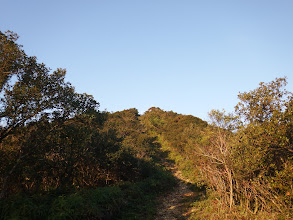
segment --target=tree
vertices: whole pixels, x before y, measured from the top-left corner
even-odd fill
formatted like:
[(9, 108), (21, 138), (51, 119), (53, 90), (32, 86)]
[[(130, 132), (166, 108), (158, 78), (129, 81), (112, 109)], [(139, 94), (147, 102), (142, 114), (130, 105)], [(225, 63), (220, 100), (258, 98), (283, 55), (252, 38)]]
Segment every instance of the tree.
[[(241, 101), (236, 107), (236, 113), (242, 120), (242, 127), (240, 127), (239, 132), (243, 140), (242, 141), (246, 140), (248, 146), (253, 146), (253, 150), (259, 149), (259, 154), (263, 159), (262, 163), (275, 164), (277, 169), (281, 167), (283, 163), (283, 160), (293, 155), (292, 142), (290, 142), (292, 136), (290, 130), (292, 123), (292, 111), (291, 107), (292, 103), (292, 93), (289, 92), (284, 88), (287, 83), (286, 78), (278, 78), (269, 83), (260, 83), (259, 88), (249, 92), (240, 93), (238, 97)], [(272, 168), (266, 171), (271, 172)]]
[[(58, 120), (59, 122), (63, 122), (77, 115), (97, 109), (99, 104), (90, 96), (86, 94), (77, 94), (71, 84), (65, 81), (66, 70), (62, 69), (58, 69), (52, 73), (43, 63), (38, 63), (36, 57), (28, 56), (25, 53), (16, 42), (18, 36), (12, 32), (5, 33), (0, 32), (0, 148), (2, 151), (4, 146), (2, 143), (8, 136), (16, 132), (17, 129), (26, 126), (31, 123), (46, 118), (50, 121)], [(8, 180), (20, 162), (29, 155), (24, 154), (21, 148), (19, 148), (18, 155), (14, 163), (5, 174), (2, 181), (2, 191), (0, 197), (5, 197)]]
[(267, 122), (276, 122), (281, 121), (287, 104), (292, 97), (292, 93), (288, 92), (284, 87), (288, 84), (286, 78), (276, 78), (275, 80), (269, 83), (260, 83), (258, 88), (249, 92), (244, 92), (239, 94), (238, 97), (240, 101), (235, 108), (237, 115), (242, 119), (244, 123), (259, 124)]
[(235, 203), (234, 192), (235, 194), (235, 184), (233, 163), (233, 159), (234, 147), (233, 142), (234, 134), (231, 132), (235, 129), (236, 123), (236, 117), (231, 114), (226, 114), (225, 111), (212, 110), (209, 114), (211, 121), (210, 125), (202, 131), (202, 137), (201, 141), (197, 142), (195, 145), (194, 155), (198, 156), (197, 160), (197, 165), (201, 171), (205, 178), (207, 183), (217, 192), (224, 204), (229, 204), (230, 210)]
[[(257, 89), (239, 94), (240, 103), (235, 108), (237, 114), (242, 121), (242, 125), (238, 131), (238, 135), (237, 154), (234, 153), (235, 167), (238, 177), (239, 191), (239, 195), (247, 200), (246, 204), (252, 204), (256, 212), (259, 208), (266, 209), (273, 207), (280, 211), (285, 205), (286, 195), (292, 195), (292, 160), (293, 156), (292, 141), (292, 93), (287, 91), (285, 87), (287, 84), (286, 78), (277, 78), (273, 81), (268, 83), (261, 83)], [(286, 178), (283, 177), (287, 174)]]
[(36, 57), (30, 57), (25, 54), (20, 45), (16, 44), (17, 35), (9, 31), (6, 35), (0, 32), (0, 93), (0, 120), (1, 124), (0, 131), (0, 142), (17, 128), (22, 126), (34, 120), (38, 120), (44, 115), (48, 115), (52, 118), (56, 117), (65, 119), (85, 112), (98, 107), (98, 103), (92, 97), (85, 94), (76, 94), (71, 84), (65, 81), (66, 70), (62, 69), (58, 69), (52, 73), (43, 63), (39, 64)]
[(282, 212), (291, 205), (292, 197), (293, 176), (292, 172), (293, 168), (292, 127), (293, 122), (292, 103), (292, 94), (285, 89), (287, 83), (286, 78), (277, 78), (273, 81), (268, 83), (260, 83), (259, 87), (251, 91), (240, 93), (239, 96), (240, 101), (235, 108), (235, 113), (227, 115), (223, 112), (213, 110), (210, 114), (212, 121), (211, 126), (209, 126), (203, 131), (201, 140), (195, 143), (195, 155), (198, 155), (197, 165), (202, 172), (208, 185), (212, 187), (217, 193), (221, 201), (231, 207), (237, 203), (246, 210), (255, 213), (261, 210)]
[(0, 31), (0, 91), (1, 93), (7, 82), (14, 74), (16, 74), (21, 67), (24, 61), (24, 57), (26, 57), (26, 56), (20, 45), (16, 44), (16, 42), (15, 42), (18, 38), (17, 34), (13, 33), (14, 32), (9, 31), (5, 34)]

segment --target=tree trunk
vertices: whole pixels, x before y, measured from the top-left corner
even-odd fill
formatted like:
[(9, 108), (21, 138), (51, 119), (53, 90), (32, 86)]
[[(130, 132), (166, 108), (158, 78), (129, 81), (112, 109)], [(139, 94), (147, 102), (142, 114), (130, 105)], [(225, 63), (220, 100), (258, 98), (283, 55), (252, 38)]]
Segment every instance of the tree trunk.
[(225, 164), (225, 168), (228, 176), (229, 186), (229, 206), (231, 210), (232, 207), (234, 202), (233, 197), (233, 183), (232, 172)]

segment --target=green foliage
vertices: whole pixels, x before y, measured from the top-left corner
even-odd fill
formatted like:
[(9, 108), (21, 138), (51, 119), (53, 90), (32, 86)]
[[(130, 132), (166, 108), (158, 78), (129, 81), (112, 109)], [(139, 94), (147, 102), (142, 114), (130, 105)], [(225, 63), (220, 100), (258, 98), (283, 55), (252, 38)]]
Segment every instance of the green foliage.
[[(96, 109), (98, 104), (91, 96), (84, 94), (76, 94), (71, 84), (65, 81), (66, 70), (58, 69), (51, 74), (49, 70), (43, 63), (41, 64), (37, 63), (36, 57), (28, 57), (15, 42), (16, 38), (11, 37), (10, 35), (6, 36), (1, 33), (0, 36), (2, 37), (1, 41), (6, 38), (9, 38), (8, 42), (11, 47), (19, 53), (21, 61), (14, 61), (18, 64), (5, 64), (10, 63), (11, 55), (5, 51), (1, 51), (3, 65), (0, 70), (5, 71), (8, 75), (1, 73), (1, 76), (5, 76), (0, 80), (2, 84), (0, 92), (0, 118), (1, 124), (0, 131), (0, 142), (6, 137), (14, 132), (17, 127), (21, 127), (33, 121), (37, 121), (43, 116), (49, 117), (53, 120), (57, 118), (61, 118), (66, 119), (85, 112)], [(13, 77), (15, 78), (9, 81)]]
[[(10, 162), (3, 159), (1, 168), (3, 175), (11, 170), (17, 160), (19, 150), (25, 155), (11, 174), (9, 178), (14, 183), (9, 186), (10, 192), (17, 192), (24, 189), (30, 192), (55, 189), (59, 187), (64, 188), (78, 188), (98, 186), (113, 184), (122, 181), (133, 181), (147, 174), (148, 166), (144, 163), (133, 157), (130, 151), (122, 147), (121, 141), (112, 130), (103, 130), (100, 117), (104, 118), (104, 113), (94, 112), (90, 114), (78, 116), (63, 123), (51, 122), (44, 118), (40, 121), (25, 127), (24, 129), (19, 129), (17, 135), (14, 136), (15, 140), (8, 140), (2, 143), (3, 149), (2, 153), (10, 158)], [(9, 145), (10, 151), (7, 150)], [(140, 162), (140, 167), (137, 166)]]
[(182, 170), (184, 175), (191, 180), (196, 181), (201, 181), (200, 175), (195, 162), (197, 158), (194, 154), (194, 144), (202, 139), (201, 131), (207, 127), (207, 123), (198, 118), (194, 117), (190, 115), (183, 115), (172, 112), (166, 112), (158, 108), (153, 107), (148, 110), (141, 118), (143, 123), (147, 129), (149, 135), (156, 137), (161, 145), (164, 151), (168, 152), (168, 157), (176, 163), (178, 167)]
[(212, 110), (210, 114), (210, 124), (190, 115), (183, 115), (153, 107), (141, 116), (135, 108), (113, 113), (97, 111), (98, 103), (88, 94), (77, 94), (73, 86), (65, 80), (66, 71), (60, 68), (51, 73), (49, 68), (42, 63), (38, 63), (36, 57), (28, 56), (17, 43), (18, 36), (14, 32), (0, 33), (0, 215), (2, 219), (152, 219), (155, 209), (155, 197), (174, 185), (174, 178), (167, 172), (156, 165), (164, 155), (168, 153), (168, 159), (173, 160), (186, 176), (197, 185), (208, 188), (208, 197), (195, 203), (198, 211), (194, 218), (226, 219), (253, 218), (292, 218), (293, 184), (293, 95), (284, 88), (287, 84), (286, 78), (278, 78), (268, 83), (261, 83), (257, 89), (237, 95), (240, 101), (236, 106), (234, 113), (228, 114), (224, 111)]
[(18, 69), (22, 66), (24, 61), (23, 59), (25, 55), (23, 50), (20, 48), (23, 47), (15, 43), (18, 38), (18, 35), (10, 31), (9, 31), (5, 33), (0, 32), (0, 91), (1, 93), (7, 83), (13, 75), (14, 73), (18, 72)]
[(130, 109), (119, 112), (116, 112), (112, 114), (108, 114), (108, 118), (105, 124), (104, 129), (111, 129), (117, 131), (117, 137), (122, 139), (122, 144), (124, 148), (130, 150), (135, 157), (140, 160), (151, 161), (153, 156), (157, 153), (160, 146), (157, 142), (155, 137), (151, 136), (146, 133), (146, 128), (142, 122), (141, 118), (138, 113), (137, 109)]
[(240, 93), (237, 97), (241, 100), (235, 108), (236, 112), (244, 121), (242, 121), (248, 123), (257, 124), (267, 122), (277, 122), (278, 120), (282, 120), (282, 114), (284, 113), (286, 106), (288, 102), (291, 98), (292, 94), (284, 89), (287, 84), (286, 78), (276, 78), (276, 80), (269, 83), (260, 83), (259, 88), (249, 92)]
[(265, 218), (265, 216), (274, 216), (273, 219), (282, 218), (288, 219), (292, 217), (292, 152), (292, 93), (288, 92), (284, 87), (287, 83), (285, 78), (279, 78), (269, 83), (260, 83), (260, 87), (252, 91), (239, 94), (240, 103), (235, 108), (235, 113), (227, 115), (223, 112), (217, 111), (211, 111), (212, 127), (208, 127), (203, 133), (202, 140), (197, 142), (195, 150), (198, 155), (197, 165), (203, 174), (205, 180), (209, 187), (214, 191), (221, 210), (213, 216), (210, 215), (206, 218), (221, 218), (225, 219), (242, 218)]
[[(61, 123), (72, 117), (88, 112), (93, 111), (97, 108), (98, 104), (92, 97), (85, 94), (77, 94), (69, 83), (65, 81), (66, 70), (58, 69), (51, 74), (49, 70), (43, 63), (38, 63), (36, 57), (27, 56), (20, 46), (16, 42), (18, 36), (11, 32), (4, 33), (0, 32), (0, 132), (0, 155), (12, 159), (12, 163), (3, 159), (0, 174), (1, 191), (0, 198), (6, 197), (8, 190), (8, 181), (15, 182), (11, 178), (13, 175), (18, 178), (17, 183), (22, 182), (22, 177), (19, 172), (15, 173), (18, 169), (25, 169), (30, 166), (24, 164), (28, 161), (36, 161), (36, 154), (32, 156), (31, 152), (35, 151), (39, 152), (43, 151), (46, 144), (40, 144), (44, 136), (42, 133), (40, 139), (33, 131), (43, 126), (43, 130), (45, 122), (56, 121)], [(35, 135), (32, 140), (27, 139), (31, 135)], [(41, 123), (41, 126), (36, 125), (37, 121)], [(50, 128), (44, 128), (49, 132)], [(37, 158), (42, 159), (46, 160), (48, 158)], [(25, 141), (20, 141), (22, 137)], [(33, 146), (29, 146), (31, 141)], [(31, 178), (26, 176), (23, 178)], [(40, 145), (40, 147), (35, 146)]]
[(65, 193), (65, 191), (52, 191), (45, 193), (29, 195), (23, 194), (16, 195), (8, 199), (0, 201), (0, 219), (144, 219), (152, 219), (156, 211), (155, 206), (156, 206), (155, 199), (158, 194), (173, 187), (175, 182), (172, 176), (164, 171), (157, 168), (153, 167), (153, 175), (146, 179), (135, 183), (125, 183), (119, 186), (102, 187), (94, 189), (85, 189), (78, 191)]
[(36, 57), (28, 57), (16, 42), (18, 36), (11, 32), (4, 34), (0, 32), (0, 120), (0, 182), (1, 186), (0, 213), (1, 219), (139, 219), (144, 218), (151, 219), (155, 211), (155, 199), (157, 195), (167, 189), (172, 187), (175, 182), (171, 175), (155, 166), (152, 158), (160, 147), (155, 137), (148, 135), (136, 108), (111, 114), (96, 111), (98, 104), (92, 97), (85, 94), (76, 94), (71, 84), (65, 81), (66, 70), (58, 69), (52, 73), (44, 64), (39, 64)]
[[(136, 127), (140, 126), (139, 121), (135, 120), (130, 123), (135, 134), (127, 133), (121, 137), (118, 127), (112, 128), (104, 124), (108, 117), (106, 113), (101, 113), (96, 111), (98, 104), (92, 97), (85, 94), (77, 94), (69, 83), (65, 81), (65, 70), (59, 69), (51, 73), (45, 65), (38, 63), (36, 57), (28, 57), (16, 42), (18, 36), (11, 32), (4, 35), (1, 31), (0, 64), (1, 77), (0, 110), (0, 180), (1, 198), (20, 192), (28, 192), (47, 191), (59, 188), (68, 189), (108, 185), (124, 181), (133, 181), (141, 178), (140, 173), (148, 174), (148, 165), (142, 166), (145, 162), (140, 162), (141, 158), (134, 157), (130, 148), (125, 147), (125, 143), (135, 149), (137, 154), (148, 154), (151, 150), (153, 139), (143, 135), (142, 130), (136, 131)], [(137, 117), (138, 113), (130, 110), (131, 116)], [(138, 133), (140, 138), (135, 138)]]

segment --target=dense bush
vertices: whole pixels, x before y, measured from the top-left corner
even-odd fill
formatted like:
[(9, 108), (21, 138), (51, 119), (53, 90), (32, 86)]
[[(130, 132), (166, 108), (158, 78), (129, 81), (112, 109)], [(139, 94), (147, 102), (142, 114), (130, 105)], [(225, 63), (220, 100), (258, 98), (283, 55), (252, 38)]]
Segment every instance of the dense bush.
[(152, 176), (136, 183), (124, 183), (121, 185), (104, 187), (100, 187), (92, 189), (83, 189), (76, 191), (53, 190), (48, 192), (35, 193), (30, 195), (22, 193), (12, 196), (8, 199), (0, 201), (0, 219), (144, 219), (152, 219), (156, 211), (156, 202), (155, 198), (161, 193), (173, 187), (175, 183), (174, 177), (159, 168), (153, 167)]

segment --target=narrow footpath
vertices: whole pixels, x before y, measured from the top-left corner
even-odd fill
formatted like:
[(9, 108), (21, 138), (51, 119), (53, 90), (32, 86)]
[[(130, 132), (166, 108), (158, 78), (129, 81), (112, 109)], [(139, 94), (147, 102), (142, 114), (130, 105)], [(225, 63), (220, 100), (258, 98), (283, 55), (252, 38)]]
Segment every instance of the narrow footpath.
[(158, 202), (159, 204), (157, 215), (155, 216), (155, 220), (181, 220), (188, 219), (193, 210), (189, 207), (188, 206), (188, 201), (192, 200), (196, 195), (197, 194), (193, 192), (189, 189), (188, 184), (190, 181), (182, 176), (182, 173), (173, 164), (166, 162), (164, 164), (172, 173), (178, 180), (178, 185), (174, 187), (172, 191), (167, 194), (165, 194), (158, 198)]

